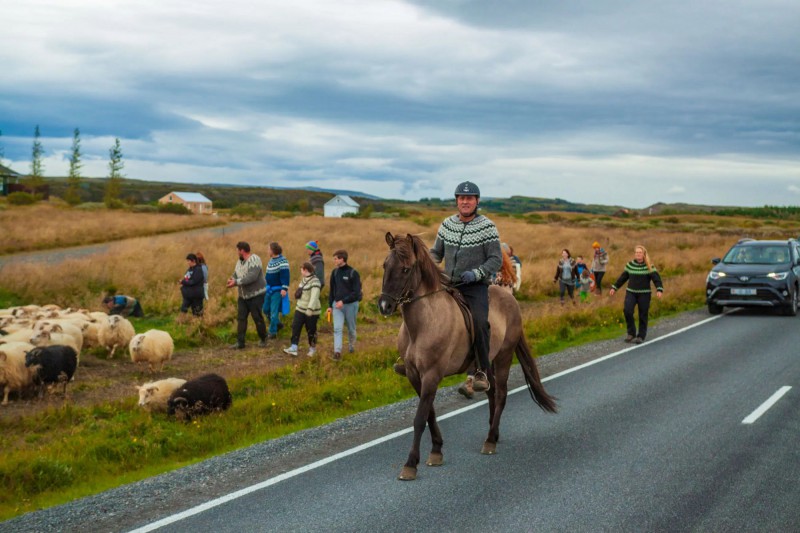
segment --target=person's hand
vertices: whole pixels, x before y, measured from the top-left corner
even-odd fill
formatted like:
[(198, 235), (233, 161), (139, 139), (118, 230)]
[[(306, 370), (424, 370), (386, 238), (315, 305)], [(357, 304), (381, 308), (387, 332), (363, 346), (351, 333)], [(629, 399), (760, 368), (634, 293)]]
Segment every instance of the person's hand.
[(656, 294), (658, 299), (661, 299), (663, 295), (663, 292), (658, 290)]
[(461, 279), (462, 283), (467, 283), (467, 284), (476, 282), (477, 278), (475, 274), (472, 270), (468, 270), (461, 273)]
[(305, 312), (306, 316), (310, 317), (313, 316), (313, 313), (311, 309), (307, 309)]
[(343, 301), (339, 301), (335, 302), (335, 307), (338, 309), (342, 309), (344, 304), (343, 305)]
[(609, 294), (610, 296), (614, 296), (615, 292), (616, 292), (614, 288), (610, 289)]
[(281, 293), (281, 297), (285, 297), (287, 295), (287, 291), (285, 290), (281, 290), (280, 295)]
[(235, 281), (233, 278), (229, 278), (227, 281), (226, 286), (227, 288), (231, 288), (235, 286)]

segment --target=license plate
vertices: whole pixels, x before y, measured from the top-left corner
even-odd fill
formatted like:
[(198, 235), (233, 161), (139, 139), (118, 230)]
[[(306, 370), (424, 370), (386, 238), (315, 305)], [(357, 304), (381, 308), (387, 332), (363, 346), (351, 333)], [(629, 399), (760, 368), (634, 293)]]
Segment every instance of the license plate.
[(754, 288), (731, 288), (731, 295), (750, 296), (754, 296), (757, 294), (757, 290)]

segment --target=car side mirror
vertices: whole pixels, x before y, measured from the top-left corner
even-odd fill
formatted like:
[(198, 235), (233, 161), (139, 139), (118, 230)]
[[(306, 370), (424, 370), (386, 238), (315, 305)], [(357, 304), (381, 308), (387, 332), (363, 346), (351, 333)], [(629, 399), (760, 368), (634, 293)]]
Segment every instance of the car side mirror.
[(712, 259), (711, 260), (712, 264), (716, 265), (720, 263), (721, 262), (721, 258), (714, 258)]

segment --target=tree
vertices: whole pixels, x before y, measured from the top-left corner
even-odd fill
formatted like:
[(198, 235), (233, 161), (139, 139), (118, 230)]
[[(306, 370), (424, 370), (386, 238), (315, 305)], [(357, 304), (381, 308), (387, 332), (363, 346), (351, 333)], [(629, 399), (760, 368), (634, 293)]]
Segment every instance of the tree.
[(65, 196), (65, 200), (71, 205), (78, 205), (81, 201), (79, 190), (81, 179), (80, 170), (82, 166), (81, 160), (80, 137), (80, 131), (76, 127), (73, 133), (73, 139), (70, 159), (69, 174), (67, 180), (68, 186)]
[(32, 150), (31, 172), (27, 180), (28, 187), (35, 191), (36, 188), (44, 184), (43, 176), (43, 171), (44, 169), (42, 159), (44, 154), (44, 150), (40, 138), (40, 130), (38, 125), (35, 126), (34, 139)]
[(112, 208), (117, 208), (121, 206), (120, 195), (121, 191), (122, 171), (124, 164), (122, 160), (123, 156), (119, 138), (115, 138), (115, 143), (109, 150), (110, 157), (109, 166), (110, 173), (105, 192), (104, 201), (107, 207)]

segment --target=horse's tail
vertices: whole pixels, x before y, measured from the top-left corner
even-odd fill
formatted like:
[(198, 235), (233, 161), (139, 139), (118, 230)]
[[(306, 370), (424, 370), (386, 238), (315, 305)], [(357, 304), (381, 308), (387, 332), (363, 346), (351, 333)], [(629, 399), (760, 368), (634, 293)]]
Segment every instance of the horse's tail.
[(553, 413), (557, 412), (556, 402), (556, 398), (547, 393), (541, 381), (537, 366), (531, 354), (531, 353), (523, 332), (515, 348), (515, 352), (522, 368), (529, 391), (533, 400), (542, 410)]

